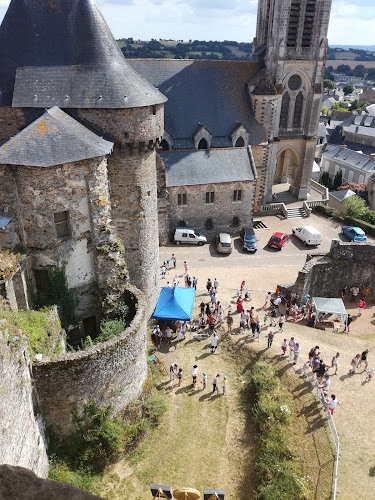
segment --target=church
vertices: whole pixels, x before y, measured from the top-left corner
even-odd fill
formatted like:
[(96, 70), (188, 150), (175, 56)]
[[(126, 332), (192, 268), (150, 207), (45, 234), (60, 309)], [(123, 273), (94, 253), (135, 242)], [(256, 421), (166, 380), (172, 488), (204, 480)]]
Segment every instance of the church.
[[(289, 182), (291, 193), (299, 200), (307, 200), (317, 140), (317, 129), (322, 96), (331, 0), (263, 0), (259, 1), (256, 35), (253, 46), (253, 61), (157, 60), (125, 60), (103, 17), (92, 0), (12, 0), (0, 29), (0, 212), (2, 249), (12, 248), (20, 242), (28, 248), (28, 272), (34, 292), (41, 294), (48, 289), (48, 270), (56, 266), (65, 266), (69, 286), (78, 296), (77, 313), (83, 320), (101, 316), (96, 294), (102, 276), (101, 253), (117, 239), (121, 243), (129, 280), (146, 294), (151, 310), (156, 302), (159, 276), (158, 245), (166, 243), (177, 223), (189, 225), (210, 235), (221, 230), (236, 232), (242, 226), (251, 225), (253, 215), (272, 199), (272, 185)], [(26, 296), (19, 302), (28, 304)]]

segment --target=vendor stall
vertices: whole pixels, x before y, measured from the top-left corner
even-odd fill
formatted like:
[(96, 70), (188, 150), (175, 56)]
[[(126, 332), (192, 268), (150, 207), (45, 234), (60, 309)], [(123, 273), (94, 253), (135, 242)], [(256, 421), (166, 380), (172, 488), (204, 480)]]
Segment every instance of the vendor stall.
[[(326, 322), (336, 330), (338, 331), (339, 325), (345, 326), (347, 321), (348, 314), (346, 310), (345, 305), (342, 299), (336, 298), (314, 297), (312, 299), (312, 304), (315, 308), (316, 313), (314, 326), (316, 326), (318, 322), (323, 324)], [(329, 315), (329, 321), (327, 320)]]

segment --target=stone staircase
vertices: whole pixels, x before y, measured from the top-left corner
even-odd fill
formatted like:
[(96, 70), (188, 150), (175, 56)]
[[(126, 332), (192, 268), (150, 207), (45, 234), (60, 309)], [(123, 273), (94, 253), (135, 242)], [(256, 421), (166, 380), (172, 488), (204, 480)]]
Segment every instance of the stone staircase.
[(301, 207), (299, 207), (287, 208), (287, 213), (288, 213), (287, 217), (288, 219), (293, 218), (304, 218), (308, 217), (308, 215), (305, 210), (303, 206)]

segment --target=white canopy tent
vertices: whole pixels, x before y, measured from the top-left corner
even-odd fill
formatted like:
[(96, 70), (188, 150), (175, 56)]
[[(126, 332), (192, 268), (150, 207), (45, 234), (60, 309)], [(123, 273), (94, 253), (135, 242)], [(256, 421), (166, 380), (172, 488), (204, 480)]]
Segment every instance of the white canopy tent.
[(348, 314), (345, 307), (343, 300), (338, 298), (312, 297), (312, 304), (315, 306), (316, 312), (315, 324), (320, 314), (336, 314), (338, 318), (342, 323), (346, 324)]

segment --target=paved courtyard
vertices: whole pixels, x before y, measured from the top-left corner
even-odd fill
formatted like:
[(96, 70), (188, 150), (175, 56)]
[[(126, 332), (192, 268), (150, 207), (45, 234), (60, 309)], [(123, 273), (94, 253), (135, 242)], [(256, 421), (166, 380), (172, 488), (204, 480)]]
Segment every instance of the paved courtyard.
[[(375, 366), (375, 309), (373, 303), (368, 304), (364, 314), (358, 319), (356, 305), (347, 300), (346, 307), (353, 316), (350, 335), (335, 333), (331, 330), (321, 331), (305, 327), (306, 322), (294, 323), (287, 321), (284, 333), (287, 338), (293, 336), (301, 342), (301, 356), (306, 360), (309, 349), (314, 345), (318, 344), (324, 360), (329, 365), (334, 354), (339, 351), (341, 355), (338, 376), (332, 376), (332, 392), (338, 396), (340, 403), (335, 415), (335, 420), (342, 444), (342, 454), (339, 470), (339, 487), (341, 500), (352, 500), (356, 498), (371, 500), (375, 499), (375, 467), (373, 426), (375, 422), (373, 410), (375, 403), (374, 381), (365, 384), (366, 373), (361, 368), (356, 375), (348, 376), (350, 362), (353, 356), (368, 348), (370, 368)], [(230, 303), (234, 304), (236, 291), (242, 280), (246, 280), (246, 286), (251, 290), (252, 300), (249, 304), (254, 306), (259, 314), (263, 315), (262, 308), (265, 292), (274, 290), (278, 283), (293, 283), (306, 260), (306, 254), (312, 250), (307, 248), (295, 237), (279, 252), (265, 248), (268, 238), (276, 230), (290, 234), (292, 226), (303, 225), (312, 225), (322, 232), (323, 240), (318, 252), (328, 252), (333, 238), (345, 239), (340, 234), (341, 226), (336, 222), (313, 214), (309, 219), (282, 220), (277, 217), (266, 217), (262, 218), (269, 229), (257, 230), (258, 251), (255, 255), (242, 252), (238, 237), (234, 242), (234, 250), (230, 256), (217, 254), (213, 244), (197, 247), (171, 245), (160, 248), (160, 261), (169, 259), (174, 252), (177, 259), (177, 272), (169, 271), (165, 281), (172, 280), (176, 273), (180, 278), (180, 286), (183, 286), (183, 260), (187, 261), (190, 267), (189, 274), (198, 278), (196, 305), (203, 299), (208, 300), (205, 286), (207, 278), (217, 278), (220, 284), (218, 298), (226, 309)], [(280, 347), (284, 334), (277, 334), (271, 350), (276, 354), (281, 352)], [(267, 330), (261, 338), (261, 343), (265, 347)], [(239, 319), (235, 314), (234, 327), (238, 327)], [(288, 369), (294, 369), (291, 363)], [(340, 296), (339, 289), (336, 296)]]

